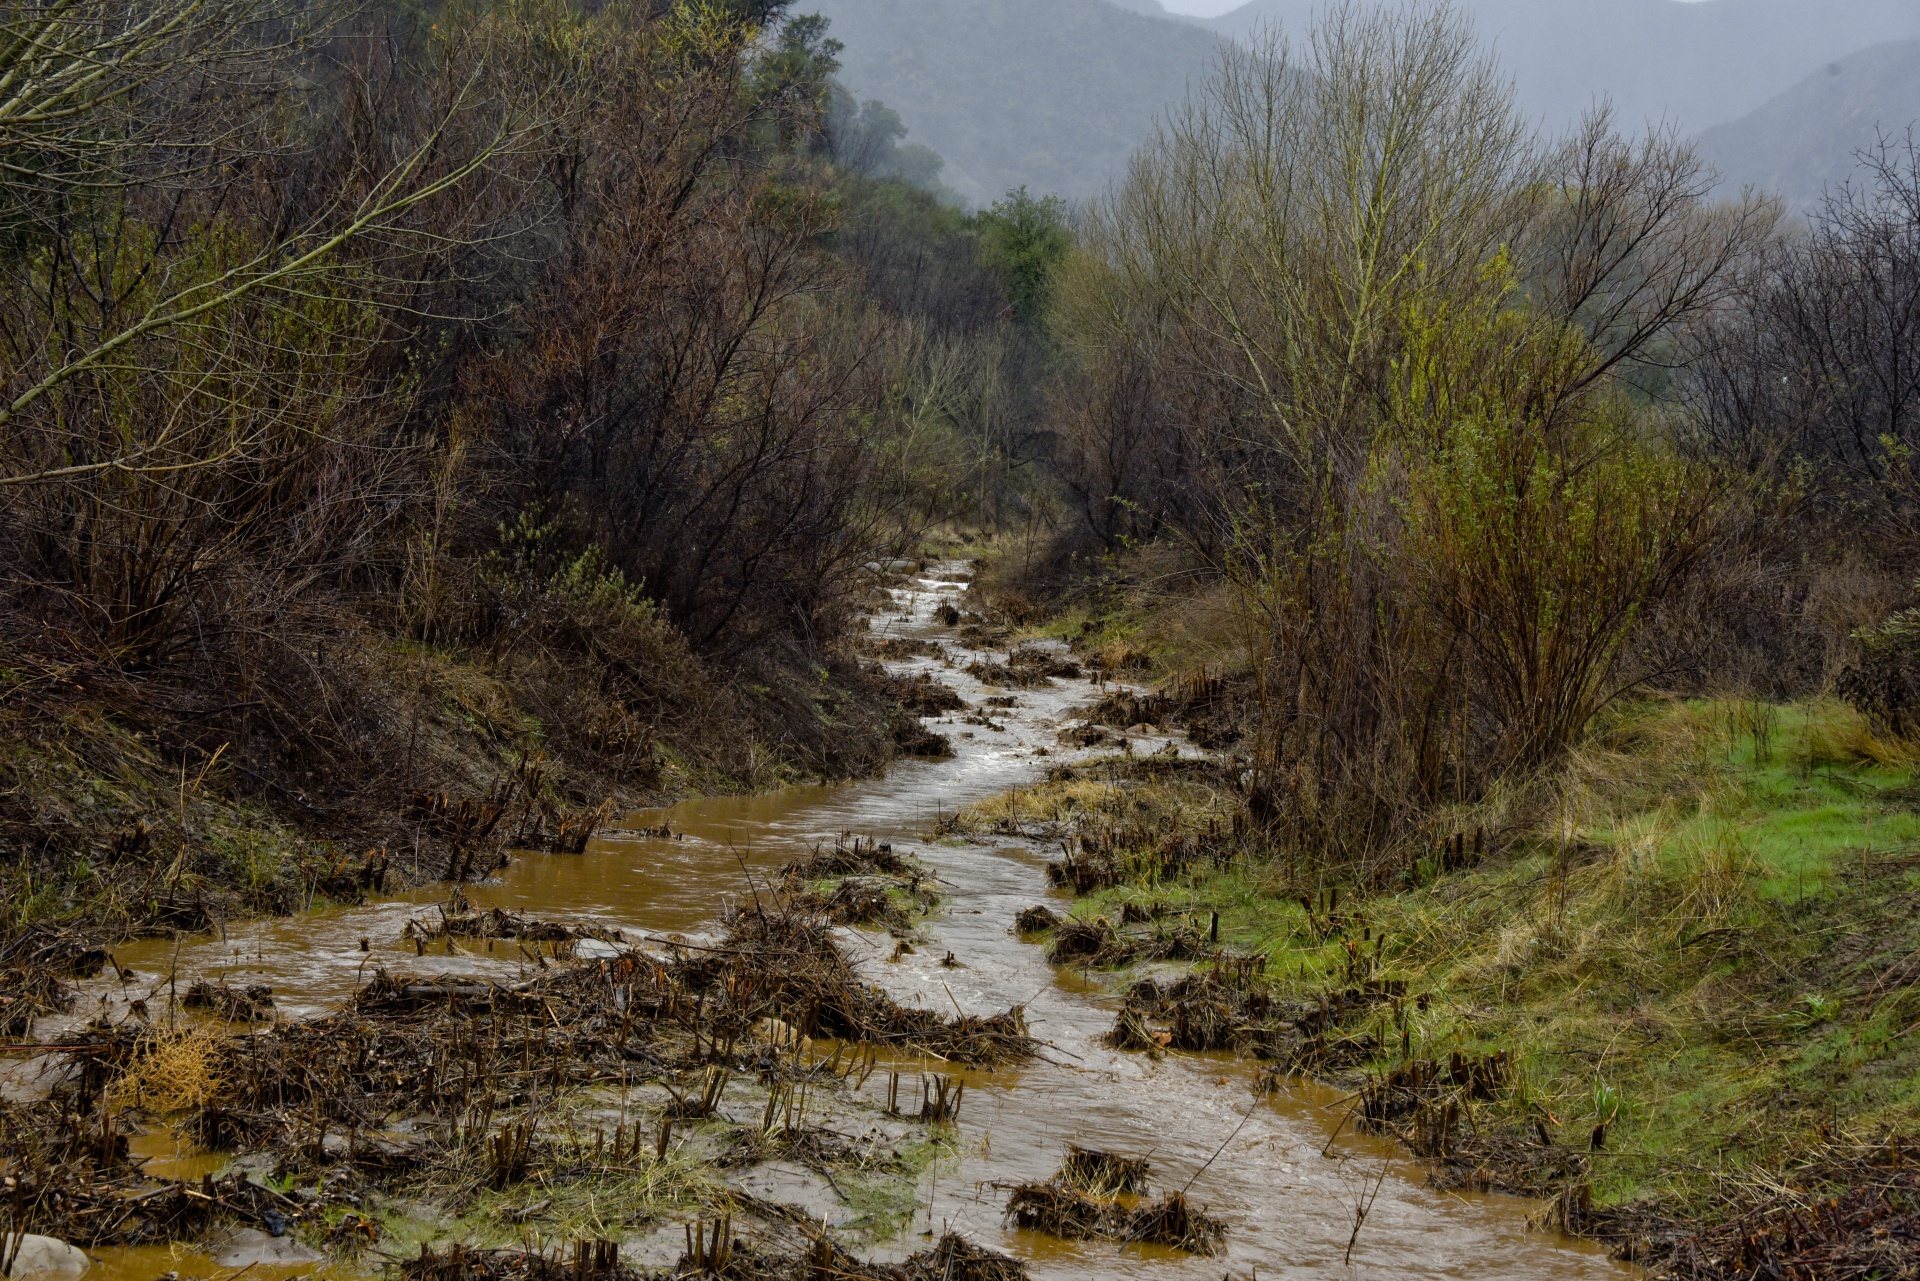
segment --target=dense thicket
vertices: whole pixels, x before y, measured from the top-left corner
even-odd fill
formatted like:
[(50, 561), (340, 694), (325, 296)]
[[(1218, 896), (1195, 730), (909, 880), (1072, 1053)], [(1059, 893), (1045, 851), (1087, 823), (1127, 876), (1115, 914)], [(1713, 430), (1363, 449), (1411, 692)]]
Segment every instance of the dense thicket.
[(980, 262), (978, 224), (929, 196), (939, 159), (902, 145), (897, 116), (845, 99), (824, 22), (770, 4), (578, 6), (562, 0), (338, 9), (252, 0), (11, 5), (0, 20), (0, 226), (0, 709), (14, 753), (4, 823), (14, 846), (52, 851), (136, 813), (86, 816), (44, 784), (47, 752), (102, 778), (177, 768), (199, 772), (321, 832), (418, 836), (421, 796), (542, 790), (561, 807), (659, 786), (664, 768), (762, 783), (784, 771), (845, 773), (881, 763), (897, 720), (840, 646), (869, 561), (890, 556), (966, 492), (965, 416), (1000, 386), (974, 372), (1019, 344), (1002, 280)]
[(1787, 229), (1764, 198), (1711, 199), (1717, 176), (1669, 133), (1622, 138), (1603, 109), (1563, 140), (1540, 140), (1520, 121), (1505, 81), (1455, 11), (1376, 12), (1333, 10), (1300, 50), (1276, 38), (1224, 54), (1218, 74), (1137, 153), (1126, 179), (1078, 219), (1076, 247), (1053, 275), (1059, 485), (1074, 512), (1067, 544), (1121, 558), (1140, 545), (1178, 546), (1194, 569), (1230, 586), (1257, 693), (1251, 804), (1306, 875), (1395, 876), (1457, 811), (1556, 760), (1613, 700), (1648, 683), (1772, 692), (1830, 685), (1858, 648), (1848, 635), (1904, 597), (1911, 542), (1906, 461), (1915, 403), (1912, 154), (1883, 150), (1809, 229)]
[(1809, 226), (1786, 226), (1766, 199), (1714, 200), (1715, 175), (1669, 133), (1623, 138), (1603, 109), (1564, 139), (1536, 137), (1457, 12), (1334, 10), (1298, 51), (1277, 40), (1238, 47), (1135, 157), (1125, 181), (1078, 211), (1021, 189), (977, 215), (959, 210), (889, 108), (845, 94), (825, 22), (768, 4), (511, 2), (335, 11), (256, 0), (81, 1), (7, 10), (0, 111), (0, 727), (14, 751), (0, 819), (15, 847), (57, 852), (132, 816), (134, 800), (80, 800), (88, 778), (197, 771), (311, 830), (417, 841), (440, 792), (583, 810), (624, 791), (871, 769), (910, 731), (841, 645), (877, 560), (941, 521), (1021, 539), (1021, 566), (1053, 580), (1149, 558), (1228, 594), (1256, 705), (1248, 771), (1253, 809), (1305, 873), (1390, 877), (1457, 812), (1554, 763), (1614, 699), (1649, 684), (1774, 694), (1841, 687), (1896, 727), (1920, 704), (1920, 662), (1909, 654), (1920, 299), (1920, 201), (1913, 144), (1884, 144)]

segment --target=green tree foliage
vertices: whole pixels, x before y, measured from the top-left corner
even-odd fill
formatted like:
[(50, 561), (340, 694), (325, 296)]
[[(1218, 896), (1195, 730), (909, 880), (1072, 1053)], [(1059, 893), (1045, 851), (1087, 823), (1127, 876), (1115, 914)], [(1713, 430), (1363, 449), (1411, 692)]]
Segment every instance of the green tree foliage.
[(1064, 202), (1056, 196), (1033, 197), (1023, 185), (1007, 195), (979, 216), (982, 261), (1003, 281), (1015, 319), (1030, 326), (1040, 321), (1046, 307), (1050, 276), (1072, 244)]
[(845, 46), (827, 35), (829, 22), (817, 13), (790, 17), (779, 29), (770, 46), (755, 61), (750, 81), (753, 93), (774, 122), (778, 145), (787, 148), (824, 139), (827, 133), (835, 86), (832, 79), (839, 67), (838, 56)]

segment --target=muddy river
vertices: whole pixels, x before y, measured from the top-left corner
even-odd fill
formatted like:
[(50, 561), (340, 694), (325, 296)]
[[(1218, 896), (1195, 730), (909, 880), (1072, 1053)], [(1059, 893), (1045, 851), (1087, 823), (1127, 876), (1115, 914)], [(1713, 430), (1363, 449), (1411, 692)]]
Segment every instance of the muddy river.
[[(1040, 843), (1012, 837), (935, 841), (928, 836), (942, 814), (1041, 777), (1047, 766), (1072, 756), (1056, 737), (1071, 710), (1096, 696), (1086, 681), (1061, 681), (1041, 690), (991, 690), (959, 670), (973, 655), (934, 616), (965, 587), (957, 565), (935, 566), (895, 594), (893, 609), (871, 622), (876, 633), (940, 640), (956, 662), (924, 657), (892, 665), (903, 674), (930, 670), (972, 703), (1010, 693), (1016, 705), (992, 710), (991, 725), (967, 724), (959, 712), (929, 723), (955, 744), (952, 759), (900, 763), (879, 779), (748, 797), (699, 800), (630, 816), (625, 831), (667, 824), (672, 838), (618, 835), (596, 839), (582, 856), (520, 855), (492, 881), (467, 888), (470, 900), (547, 919), (618, 927), (631, 939), (704, 929), (726, 895), (738, 895), (814, 844), (853, 832), (914, 849), (945, 881), (946, 907), (925, 925), (931, 941), (895, 961), (890, 938), (846, 931), (871, 976), (904, 1002), (984, 1013), (1024, 1004), (1031, 1031), (1048, 1043), (1042, 1061), (1017, 1069), (970, 1073), (956, 1156), (938, 1163), (920, 1189), (920, 1206), (903, 1248), (922, 1248), (926, 1231), (952, 1230), (1029, 1260), (1037, 1277), (1199, 1279), (1338, 1275), (1433, 1278), (1594, 1278), (1632, 1275), (1591, 1245), (1528, 1227), (1539, 1207), (1511, 1198), (1438, 1193), (1425, 1187), (1420, 1169), (1367, 1139), (1344, 1136), (1325, 1150), (1345, 1108), (1338, 1093), (1311, 1084), (1256, 1098), (1253, 1065), (1227, 1056), (1170, 1055), (1159, 1061), (1101, 1046), (1118, 1002), (1076, 972), (1058, 971), (1009, 929), (1018, 910), (1048, 900)], [(219, 936), (128, 944), (115, 955), (139, 975), (131, 985), (93, 984), (88, 999), (115, 1007), (175, 972), (180, 989), (200, 975), (271, 985), (283, 1016), (317, 1013), (344, 999), (380, 965), (413, 973), (490, 971), (510, 976), (528, 963), (515, 944), (465, 940), (456, 954), (416, 952), (400, 935), (406, 922), (446, 895), (443, 885), (359, 907), (235, 925)], [(1068, 1141), (1150, 1157), (1157, 1186), (1181, 1188), (1228, 1224), (1227, 1254), (1209, 1259), (1107, 1243), (1065, 1243), (1003, 1225), (1004, 1183), (1047, 1178), (1059, 1165)], [(100, 1252), (91, 1281), (154, 1281), (156, 1275), (225, 1276), (197, 1253), (154, 1248)], [(194, 1177), (222, 1159), (176, 1152), (157, 1138), (150, 1172)], [(1345, 1264), (1356, 1204), (1385, 1166), (1385, 1179)], [(1133, 750), (1161, 750), (1169, 740), (1146, 737)]]

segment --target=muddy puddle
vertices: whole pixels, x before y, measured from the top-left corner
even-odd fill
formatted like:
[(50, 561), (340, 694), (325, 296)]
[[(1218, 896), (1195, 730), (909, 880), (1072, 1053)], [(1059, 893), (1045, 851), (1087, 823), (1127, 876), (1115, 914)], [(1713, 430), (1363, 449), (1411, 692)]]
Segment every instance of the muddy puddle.
[[(876, 635), (937, 642), (946, 652), (888, 662), (897, 675), (933, 674), (971, 706), (927, 722), (954, 744), (951, 759), (901, 762), (880, 779), (749, 797), (706, 799), (634, 814), (579, 855), (520, 855), (492, 881), (466, 888), (473, 905), (617, 931), (633, 945), (708, 929), (726, 898), (748, 897), (788, 860), (850, 832), (913, 849), (942, 879), (946, 906), (923, 926), (930, 940), (896, 959), (891, 937), (843, 932), (870, 977), (904, 1004), (986, 1013), (1024, 1004), (1029, 1030), (1047, 1043), (1041, 1061), (1013, 1069), (969, 1071), (956, 1156), (938, 1162), (923, 1184), (902, 1254), (949, 1230), (1028, 1259), (1037, 1278), (1239, 1278), (1337, 1275), (1439, 1278), (1594, 1278), (1632, 1275), (1591, 1245), (1529, 1228), (1530, 1202), (1429, 1191), (1419, 1168), (1366, 1139), (1345, 1137), (1323, 1151), (1345, 1108), (1337, 1093), (1311, 1084), (1256, 1098), (1252, 1064), (1225, 1056), (1170, 1055), (1158, 1062), (1101, 1046), (1118, 1002), (1073, 971), (1057, 971), (1009, 929), (1018, 910), (1048, 899), (1042, 868), (1050, 851), (1022, 839), (928, 840), (941, 815), (1041, 777), (1048, 765), (1076, 756), (1057, 738), (1072, 709), (1096, 697), (1088, 681), (1061, 679), (1039, 690), (988, 687), (961, 669), (990, 655), (966, 649), (938, 615), (965, 588), (959, 565), (935, 566), (895, 594), (893, 609), (871, 622)], [(539, 967), (538, 945), (510, 940), (437, 940), (422, 952), (401, 931), (445, 898), (445, 886), (431, 886), (364, 906), (236, 925), (212, 937), (143, 942), (116, 949), (115, 960), (135, 977), (91, 982), (82, 1015), (165, 999), (169, 973), (180, 991), (198, 977), (272, 986), (280, 1018), (297, 1018), (334, 1008), (383, 966), (413, 974), (524, 976)], [(1156, 1187), (1181, 1189), (1228, 1225), (1225, 1254), (1207, 1258), (1109, 1242), (1069, 1243), (1004, 1226), (1005, 1184), (1048, 1178), (1071, 1142), (1148, 1157)], [(211, 1254), (153, 1247), (98, 1253), (95, 1281), (151, 1281), (165, 1273), (220, 1277)], [(153, 1135), (138, 1149), (155, 1175), (198, 1178), (221, 1163)], [(1386, 1167), (1384, 1180), (1346, 1261), (1356, 1206)], [(313, 1271), (313, 1266), (254, 1267), (249, 1276), (287, 1277)], [(1139, 733), (1132, 751), (1164, 751), (1170, 740)], [(779, 1198), (781, 1170), (767, 1168), (761, 1194)], [(884, 1071), (865, 1085), (870, 1094), (887, 1088)]]

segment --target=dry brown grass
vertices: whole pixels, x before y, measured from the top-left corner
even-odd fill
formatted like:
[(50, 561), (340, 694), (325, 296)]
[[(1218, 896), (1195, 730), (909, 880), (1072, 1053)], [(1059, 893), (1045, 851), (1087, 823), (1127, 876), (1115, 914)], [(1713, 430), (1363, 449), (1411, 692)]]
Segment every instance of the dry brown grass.
[(203, 1025), (156, 1031), (146, 1043), (137, 1059), (110, 1087), (107, 1104), (114, 1109), (139, 1108), (158, 1113), (172, 1113), (205, 1106), (218, 1097), (225, 1083), (218, 1066), (226, 1036), (220, 1030)]

